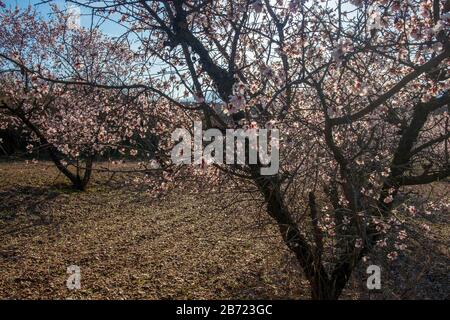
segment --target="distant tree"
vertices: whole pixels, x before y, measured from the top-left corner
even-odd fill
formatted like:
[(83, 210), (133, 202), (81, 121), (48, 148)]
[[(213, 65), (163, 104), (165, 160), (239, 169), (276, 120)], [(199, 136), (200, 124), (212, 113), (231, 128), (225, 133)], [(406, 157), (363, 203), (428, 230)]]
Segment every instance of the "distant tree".
[[(96, 30), (87, 30), (80, 28), (68, 28), (68, 17), (53, 7), (56, 17), (48, 22), (39, 17), (31, 7), (26, 9), (3, 10), (0, 14), (1, 33), (0, 38), (0, 94), (1, 98), (0, 117), (2, 127), (25, 127), (30, 132), (35, 145), (46, 150), (58, 169), (69, 179), (75, 188), (83, 191), (90, 180), (94, 159), (108, 150), (119, 149), (124, 152), (121, 142), (130, 140), (136, 134), (145, 135), (148, 127), (145, 114), (149, 104), (143, 91), (106, 90), (101, 88), (82, 86), (70, 83), (71, 81), (95, 79), (112, 86), (124, 77), (130, 77), (132, 71), (129, 63), (133, 57), (129, 50), (104, 36)], [(68, 82), (54, 83), (52, 79), (60, 79)], [(128, 148), (133, 155), (137, 155), (137, 150)], [(32, 142), (28, 147), (31, 151), (34, 147)], [(70, 166), (74, 167), (75, 171), (71, 170)]]

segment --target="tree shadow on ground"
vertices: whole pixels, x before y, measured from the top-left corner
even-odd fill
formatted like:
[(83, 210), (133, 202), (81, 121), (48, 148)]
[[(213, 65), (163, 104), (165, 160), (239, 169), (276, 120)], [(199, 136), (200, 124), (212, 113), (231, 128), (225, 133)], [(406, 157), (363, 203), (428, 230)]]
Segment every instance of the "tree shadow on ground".
[[(441, 300), (450, 298), (450, 293), (448, 267), (450, 262), (449, 245), (449, 239), (435, 234), (428, 234), (418, 230), (417, 226), (410, 226), (408, 232), (410, 239), (406, 242), (408, 249), (400, 254), (398, 258), (394, 261), (389, 262), (386, 258), (387, 251), (377, 250), (372, 256), (371, 260), (361, 266), (356, 270), (353, 282), (354, 285), (360, 293), (359, 299), (395, 299), (401, 300), (428, 299)], [(381, 267), (381, 290), (368, 290), (366, 285), (368, 275), (366, 271), (367, 266), (373, 264)], [(449, 217), (429, 217), (428, 221), (446, 220)]]
[[(36, 225), (46, 224), (50, 224), (52, 220), (48, 209), (57, 198), (64, 192), (70, 192), (69, 188), (64, 185), (55, 185), (47, 187), (17, 186), (6, 189), (0, 190), (0, 197), (2, 200), (0, 203), (0, 222), (9, 222), (0, 225), (0, 235), (17, 232), (17, 228), (29, 228)], [(13, 227), (12, 230), (4, 230), (5, 228), (10, 229)]]

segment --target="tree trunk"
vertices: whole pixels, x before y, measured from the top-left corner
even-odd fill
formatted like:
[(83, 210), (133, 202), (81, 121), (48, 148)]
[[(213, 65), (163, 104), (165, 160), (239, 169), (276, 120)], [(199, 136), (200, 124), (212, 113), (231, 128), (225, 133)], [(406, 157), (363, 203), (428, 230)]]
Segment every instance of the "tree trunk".
[[(362, 256), (364, 251), (350, 258), (346, 257), (336, 266), (331, 275), (326, 272), (321, 259), (322, 253), (322, 238), (316, 233), (316, 247), (309, 244), (307, 240), (300, 231), (295, 221), (283, 202), (282, 196), (279, 189), (279, 183), (276, 176), (274, 177), (260, 176), (258, 170), (253, 167), (252, 172), (253, 178), (264, 197), (267, 204), (267, 212), (277, 223), (284, 242), (287, 246), (296, 256), (297, 260), (302, 268), (311, 288), (311, 298), (314, 300), (337, 300), (347, 284), (351, 274), (354, 268)], [(313, 219), (317, 219), (317, 215), (314, 194), (310, 193), (309, 201), (311, 208), (311, 215)]]
[(276, 177), (272, 177), (260, 176), (258, 170), (253, 168), (252, 172), (254, 179), (264, 197), (267, 204), (267, 212), (277, 223), (284, 242), (291, 251), (295, 254), (298, 261), (311, 285), (312, 300), (333, 300), (338, 298), (341, 290), (336, 290), (334, 285), (335, 281), (331, 281), (321, 262), (320, 255), (320, 250), (315, 250), (311, 247), (306, 239), (301, 233), (288, 210), (283, 203), (279, 188), (279, 184)]
[(53, 144), (49, 143), (45, 136), (41, 132), (34, 124), (30, 122), (24, 114), (19, 112), (14, 112), (12, 111), (14, 115), (18, 117), (30, 130), (36, 134), (40, 141), (41, 145), (47, 146), (49, 155), (51, 159), (60, 172), (66, 176), (71, 182), (73, 187), (78, 190), (84, 191), (89, 182), (92, 172), (92, 168), (94, 157), (94, 155), (89, 155), (86, 161), (86, 167), (82, 178), (78, 175), (73, 174), (71, 171), (64, 166), (58, 156), (58, 150)]
[(74, 179), (70, 178), (68, 178), (72, 181), (74, 188), (80, 191), (85, 191), (90, 179), (92, 173), (92, 169), (94, 157), (95, 156), (91, 155), (86, 160), (84, 171), (82, 177), (80, 177), (78, 169), (77, 172), (77, 176), (73, 175), (69, 170), (69, 172)]
[(314, 300), (336, 300), (339, 298), (340, 292), (336, 292), (334, 285), (327, 280), (322, 278), (319, 274), (316, 274), (310, 282), (311, 290), (311, 299)]

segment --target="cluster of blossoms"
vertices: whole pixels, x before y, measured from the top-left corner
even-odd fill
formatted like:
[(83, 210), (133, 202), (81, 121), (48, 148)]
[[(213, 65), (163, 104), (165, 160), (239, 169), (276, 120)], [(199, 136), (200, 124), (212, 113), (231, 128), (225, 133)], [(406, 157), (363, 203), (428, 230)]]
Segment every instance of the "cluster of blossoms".
[(246, 92), (246, 86), (242, 83), (235, 83), (233, 91), (233, 95), (229, 96), (229, 105), (228, 110), (230, 114), (236, 113), (243, 110), (246, 106), (246, 100), (245, 96)]

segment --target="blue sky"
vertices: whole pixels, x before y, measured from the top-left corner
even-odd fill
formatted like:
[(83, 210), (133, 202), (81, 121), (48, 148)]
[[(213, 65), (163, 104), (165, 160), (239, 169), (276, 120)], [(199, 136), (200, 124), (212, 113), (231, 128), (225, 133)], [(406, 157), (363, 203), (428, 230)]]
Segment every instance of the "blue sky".
[[(42, 4), (43, 0), (2, 0), (6, 7), (15, 8), (13, 7), (18, 6), (24, 8), (30, 5), (34, 6), (37, 11), (44, 17), (49, 17), (51, 12), (49, 4), (47, 3)], [(122, 30), (117, 24), (110, 22), (103, 23), (101, 28), (104, 33), (110, 36), (119, 36)], [(82, 7), (80, 8), (81, 14), (81, 26), (85, 27), (89, 27), (91, 23), (91, 14), (90, 10)], [(74, 5), (64, 0), (55, 0), (51, 2), (58, 5), (62, 9), (67, 9), (67, 5)]]

